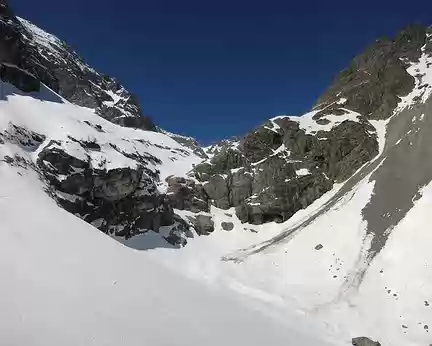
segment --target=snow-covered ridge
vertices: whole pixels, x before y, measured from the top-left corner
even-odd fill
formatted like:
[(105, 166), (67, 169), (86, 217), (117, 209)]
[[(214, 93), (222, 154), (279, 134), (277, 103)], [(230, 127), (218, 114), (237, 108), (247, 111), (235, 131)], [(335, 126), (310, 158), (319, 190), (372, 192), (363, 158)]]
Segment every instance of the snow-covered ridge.
[[(65, 43), (55, 36), (43, 30), (29, 21), (20, 17), (16, 17), (20, 22), (32, 35), (32, 37), (25, 37), (38, 49), (39, 53), (45, 57), (48, 60), (53, 57), (62, 61), (66, 64), (68, 63), (62, 56), (58, 51), (65, 51)], [(98, 73), (83, 61), (76, 54), (75, 61), (81, 69), (90, 71), (93, 73)]]

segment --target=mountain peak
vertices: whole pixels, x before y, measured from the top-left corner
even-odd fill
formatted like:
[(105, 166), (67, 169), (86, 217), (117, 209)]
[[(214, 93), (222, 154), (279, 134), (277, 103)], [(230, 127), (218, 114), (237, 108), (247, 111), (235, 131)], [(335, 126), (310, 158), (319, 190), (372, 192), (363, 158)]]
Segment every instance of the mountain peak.
[(149, 117), (144, 116), (137, 97), (128, 91), (116, 80), (106, 75), (102, 75), (90, 66), (62, 40), (47, 32), (25, 19), (15, 16), (5, 0), (1, 3), (0, 22), (2, 33), (0, 40), (0, 62), (8, 62), (26, 70), (34, 75), (46, 85), (71, 102), (78, 105), (94, 109), (97, 114), (106, 119), (122, 126), (138, 128), (155, 131), (155, 126)]

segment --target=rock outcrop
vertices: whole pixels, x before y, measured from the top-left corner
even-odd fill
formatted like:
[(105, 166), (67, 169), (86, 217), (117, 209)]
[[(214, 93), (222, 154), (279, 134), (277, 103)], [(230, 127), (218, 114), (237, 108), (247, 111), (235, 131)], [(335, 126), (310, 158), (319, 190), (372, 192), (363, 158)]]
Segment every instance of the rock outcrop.
[(418, 60), (421, 55), (421, 48), (425, 46), (427, 51), (432, 52), (431, 44), (427, 40), (427, 35), (432, 30), (421, 25), (412, 25), (399, 32), (395, 39), (383, 38), (378, 40), (362, 54), (355, 58), (349, 67), (343, 71), (336, 77), (335, 81), (323, 95), (318, 99), (315, 108), (320, 110), (324, 107), (333, 108), (342, 97), (346, 99), (344, 106), (361, 114), (370, 119), (386, 119), (390, 116), (400, 100), (401, 96), (405, 95), (414, 88), (414, 78), (406, 71), (410, 63)]
[[(237, 215), (241, 221), (256, 224), (272, 221), (283, 222), (290, 218), (295, 212), (306, 207), (332, 188), (334, 182), (344, 181), (366, 162), (372, 159), (378, 152), (376, 130), (367, 119), (360, 117), (356, 119), (343, 121), (333, 127), (312, 133), (301, 127), (301, 119), (292, 117), (280, 117), (271, 120), (236, 142), (223, 142), (217, 150), (213, 149), (212, 158), (196, 166), (194, 170), (194, 177), (203, 184), (205, 193), (212, 204), (224, 210), (235, 206)], [(338, 110), (342, 117), (350, 112), (342, 108)]]

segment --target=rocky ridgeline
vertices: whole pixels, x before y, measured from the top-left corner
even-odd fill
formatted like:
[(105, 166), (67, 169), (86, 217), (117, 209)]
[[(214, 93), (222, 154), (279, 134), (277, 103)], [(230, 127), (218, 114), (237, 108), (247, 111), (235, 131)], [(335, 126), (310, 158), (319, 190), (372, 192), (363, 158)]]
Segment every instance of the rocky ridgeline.
[(129, 92), (113, 78), (100, 74), (90, 67), (64, 42), (40, 29), (26, 20), (16, 17), (8, 5), (6, 0), (0, 0), (0, 62), (16, 65), (35, 76), (46, 85), (74, 104), (95, 109), (100, 116), (115, 123), (123, 126), (140, 128), (150, 130), (156, 130), (150, 118), (144, 116), (137, 98)]
[(401, 96), (408, 94), (414, 88), (414, 78), (406, 71), (412, 62), (417, 62), (422, 54), (422, 47), (425, 54), (432, 53), (432, 43), (428, 38), (432, 33), (432, 29), (419, 25), (412, 25), (398, 33), (394, 39), (384, 38), (378, 40), (353, 60), (350, 66), (339, 74), (332, 85), (328, 88), (318, 100), (315, 109), (324, 109), (323, 115), (337, 106), (337, 102), (341, 97), (346, 99), (344, 106), (363, 115), (368, 119), (386, 119), (390, 117), (400, 100)]

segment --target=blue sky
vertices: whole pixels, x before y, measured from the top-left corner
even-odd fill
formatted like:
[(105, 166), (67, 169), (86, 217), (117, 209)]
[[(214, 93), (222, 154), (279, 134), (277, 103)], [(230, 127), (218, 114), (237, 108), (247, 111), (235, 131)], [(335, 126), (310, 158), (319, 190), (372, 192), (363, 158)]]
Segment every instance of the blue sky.
[(399, 29), (413, 22), (432, 24), (432, 1), (365, 0), (361, 1), (323, 1), (221, 0), (217, 1), (189, 0), (78, 0), (70, 1), (48, 0), (9, 0), (16, 13), (65, 40), (98, 70), (115, 77), (131, 91), (139, 96), (145, 113), (153, 118), (157, 124), (171, 131), (190, 135), (207, 144), (227, 137), (246, 133), (270, 117), (282, 114), (298, 115), (309, 109), (319, 95), (332, 81), (336, 73), (348, 65), (352, 58), (378, 37), (394, 35)]

